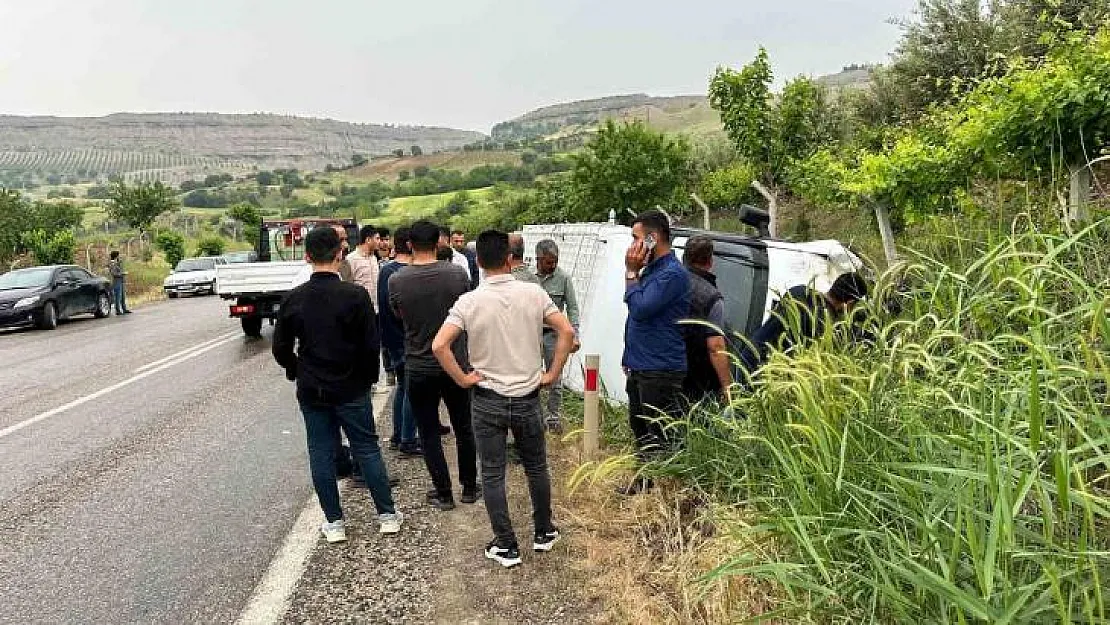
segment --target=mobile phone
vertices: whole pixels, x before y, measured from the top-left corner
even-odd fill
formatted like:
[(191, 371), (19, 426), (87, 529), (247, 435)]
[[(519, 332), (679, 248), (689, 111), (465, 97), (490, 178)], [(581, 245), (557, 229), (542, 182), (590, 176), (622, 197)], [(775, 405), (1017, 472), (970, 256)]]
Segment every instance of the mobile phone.
[(644, 243), (645, 247), (651, 252), (657, 244), (657, 240), (654, 234), (649, 233), (645, 236)]

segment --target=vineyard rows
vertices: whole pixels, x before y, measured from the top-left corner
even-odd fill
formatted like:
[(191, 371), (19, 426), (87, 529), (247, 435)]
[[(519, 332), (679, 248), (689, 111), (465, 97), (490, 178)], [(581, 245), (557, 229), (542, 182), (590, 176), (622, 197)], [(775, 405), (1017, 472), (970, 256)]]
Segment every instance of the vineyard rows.
[(30, 151), (0, 150), (0, 171), (66, 175), (73, 174), (104, 179), (108, 177), (118, 175), (129, 180), (161, 180), (165, 182), (179, 182), (199, 173), (250, 169), (245, 163), (216, 157), (150, 152), (141, 152), (88, 149), (84, 150), (49, 151)]

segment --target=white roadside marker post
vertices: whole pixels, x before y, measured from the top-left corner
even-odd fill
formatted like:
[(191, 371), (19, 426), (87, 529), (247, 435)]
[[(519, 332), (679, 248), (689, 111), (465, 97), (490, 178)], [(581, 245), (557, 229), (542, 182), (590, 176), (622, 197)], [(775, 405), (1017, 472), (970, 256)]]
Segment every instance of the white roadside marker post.
[(596, 457), (599, 447), (599, 370), (600, 356), (596, 354), (586, 354), (585, 359), (584, 422), (583, 453), (587, 461)]

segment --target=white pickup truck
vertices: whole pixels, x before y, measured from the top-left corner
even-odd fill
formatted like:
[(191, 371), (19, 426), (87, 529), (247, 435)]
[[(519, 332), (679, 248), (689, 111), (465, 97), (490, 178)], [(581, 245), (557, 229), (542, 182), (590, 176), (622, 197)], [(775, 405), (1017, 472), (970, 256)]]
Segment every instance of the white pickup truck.
[(251, 337), (260, 337), (264, 319), (269, 319), (273, 325), (285, 295), (311, 275), (311, 267), (304, 259), (304, 239), (312, 228), (322, 225), (340, 225), (348, 231), (349, 241), (358, 240), (358, 224), (352, 219), (310, 219), (264, 221), (260, 228), (257, 253), (260, 262), (248, 263), (233, 263), (218, 265), (215, 272), (215, 291), (222, 299), (235, 301), (229, 307), (230, 316), (240, 319), (244, 335)]

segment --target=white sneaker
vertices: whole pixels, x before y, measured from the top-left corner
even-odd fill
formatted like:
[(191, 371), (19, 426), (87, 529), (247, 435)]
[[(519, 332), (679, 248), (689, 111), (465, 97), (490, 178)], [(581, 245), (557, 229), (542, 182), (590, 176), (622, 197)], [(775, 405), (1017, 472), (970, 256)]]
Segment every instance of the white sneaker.
[(399, 533), (405, 516), (399, 512), (392, 514), (383, 514), (379, 515), (380, 529), (380, 534), (395, 534)]
[(334, 543), (345, 542), (347, 539), (345, 529), (344, 521), (341, 519), (333, 522), (326, 522), (321, 526), (321, 530), (328, 543)]

